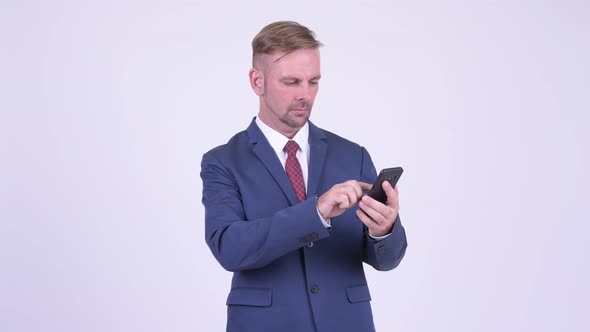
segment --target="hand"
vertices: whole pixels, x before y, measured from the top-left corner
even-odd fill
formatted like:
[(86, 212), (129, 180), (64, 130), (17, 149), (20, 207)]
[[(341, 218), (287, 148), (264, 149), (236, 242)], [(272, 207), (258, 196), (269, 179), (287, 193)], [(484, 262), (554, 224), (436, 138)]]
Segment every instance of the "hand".
[(332, 218), (340, 215), (349, 208), (357, 204), (363, 195), (363, 190), (368, 190), (373, 186), (370, 184), (354, 180), (350, 180), (343, 183), (337, 184), (332, 187), (328, 191), (318, 198), (317, 203), (317, 207), (320, 214), (324, 219)]
[(393, 228), (394, 223), (398, 215), (399, 209), (399, 194), (397, 189), (397, 185), (394, 189), (388, 181), (383, 181), (382, 186), (387, 196), (387, 204), (383, 204), (380, 202), (367, 195), (363, 196), (359, 203), (359, 208), (356, 213), (358, 218), (367, 226), (370, 235), (374, 237), (384, 236), (391, 233)]

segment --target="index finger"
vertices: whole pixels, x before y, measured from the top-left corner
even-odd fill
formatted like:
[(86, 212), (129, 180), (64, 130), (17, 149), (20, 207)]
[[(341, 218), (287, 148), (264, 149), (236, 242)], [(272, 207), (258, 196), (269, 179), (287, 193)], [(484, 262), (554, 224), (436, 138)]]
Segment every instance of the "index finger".
[(358, 182), (362, 190), (369, 190), (371, 189), (373, 185), (371, 184), (359, 181)]

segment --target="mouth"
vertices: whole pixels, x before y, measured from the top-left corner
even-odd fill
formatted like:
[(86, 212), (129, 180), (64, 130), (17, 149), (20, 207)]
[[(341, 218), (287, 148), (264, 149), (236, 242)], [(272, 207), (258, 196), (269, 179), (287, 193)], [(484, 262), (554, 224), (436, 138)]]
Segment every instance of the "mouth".
[(290, 111), (296, 115), (300, 116), (303, 115), (307, 115), (309, 113), (309, 109), (305, 108), (294, 108), (290, 110)]

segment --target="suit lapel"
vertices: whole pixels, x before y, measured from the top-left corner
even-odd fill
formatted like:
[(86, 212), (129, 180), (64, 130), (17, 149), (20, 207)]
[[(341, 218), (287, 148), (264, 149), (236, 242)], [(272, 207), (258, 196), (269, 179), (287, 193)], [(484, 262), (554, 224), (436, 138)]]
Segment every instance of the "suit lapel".
[(262, 132), (253, 120), (247, 130), (251, 146), (253, 151), (272, 176), (292, 205), (298, 204), (298, 202), (296, 195), (288, 177), (275, 152), (270, 145)]
[(309, 121), (309, 134), (310, 156), (310, 160), (308, 170), (308, 180), (307, 197), (315, 196), (316, 195), (323, 171), (327, 149), (327, 144), (325, 141), (325, 135), (322, 130)]
[[(253, 120), (247, 130), (251, 146), (253, 151), (272, 176), (292, 205), (298, 204), (298, 201), (292, 186), (286, 173), (277, 157), (275, 152), (270, 145), (262, 132)], [(324, 167), (327, 149), (327, 144), (325, 141), (325, 134), (309, 120), (309, 129), (310, 161), (308, 167), (307, 198), (315, 196), (320, 182)]]

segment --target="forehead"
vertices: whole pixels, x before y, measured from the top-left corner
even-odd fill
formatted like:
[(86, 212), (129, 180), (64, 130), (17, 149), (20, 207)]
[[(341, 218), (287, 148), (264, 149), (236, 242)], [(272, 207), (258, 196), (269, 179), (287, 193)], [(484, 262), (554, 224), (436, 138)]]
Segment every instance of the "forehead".
[(269, 55), (268, 60), (268, 66), (271, 72), (281, 76), (290, 76), (309, 75), (316, 76), (320, 74), (320, 56), (318, 48), (309, 48), (307, 49), (300, 49), (289, 53), (279, 52)]

